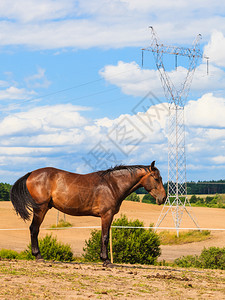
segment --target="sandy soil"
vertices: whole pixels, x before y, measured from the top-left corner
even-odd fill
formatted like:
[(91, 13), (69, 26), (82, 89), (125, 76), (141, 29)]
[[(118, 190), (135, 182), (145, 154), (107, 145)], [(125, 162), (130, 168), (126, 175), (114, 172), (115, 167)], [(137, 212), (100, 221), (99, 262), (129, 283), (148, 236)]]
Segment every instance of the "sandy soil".
[(154, 267), (150, 266), (136, 266), (122, 265), (111, 268), (105, 268), (98, 264), (79, 264), (75, 263), (71, 264), (51, 262), (19, 261), (12, 261), (4, 260), (0, 262), (0, 299), (74, 299), (78, 300), (83, 299), (173, 299), (225, 299), (225, 271), (201, 270), (190, 270)]
[[(24, 250), (30, 241), (29, 228), (30, 222), (24, 223), (15, 213), (10, 202), (0, 202), (0, 249), (3, 248), (20, 251)], [(58, 213), (55, 209), (51, 209), (47, 214), (41, 227), (40, 234), (41, 237), (51, 233), (61, 241), (70, 244), (75, 255), (80, 256), (85, 242), (89, 237), (92, 229), (74, 229), (52, 230), (46, 229), (56, 223)], [(212, 238), (206, 241), (182, 245), (170, 246), (161, 246), (162, 254), (159, 260), (172, 260), (183, 255), (192, 254), (200, 254), (203, 248), (212, 246), (225, 247), (225, 231), (212, 231)], [(161, 206), (125, 201), (122, 204), (120, 211), (115, 217), (119, 217), (122, 214), (126, 214), (129, 219), (138, 219), (143, 221), (147, 227), (151, 223), (157, 224), (156, 223), (163, 207)], [(202, 228), (225, 228), (225, 209), (203, 208), (192, 208), (191, 214), (193, 214)], [(66, 215), (66, 220), (70, 222), (74, 227), (101, 226), (100, 218), (88, 217), (75, 217)], [(186, 213), (184, 213), (181, 227), (195, 227), (194, 223)], [(173, 227), (172, 215), (169, 213), (160, 226), (169, 227)], [(63, 218), (63, 214), (60, 213), (59, 218)]]

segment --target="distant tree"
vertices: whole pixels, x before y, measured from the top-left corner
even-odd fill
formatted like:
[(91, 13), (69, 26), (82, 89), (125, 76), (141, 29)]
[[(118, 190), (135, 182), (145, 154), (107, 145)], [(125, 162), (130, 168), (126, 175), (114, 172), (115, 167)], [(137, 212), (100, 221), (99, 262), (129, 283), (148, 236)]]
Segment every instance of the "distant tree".
[(11, 185), (6, 183), (0, 183), (0, 201), (10, 201), (10, 193)]
[(125, 200), (137, 202), (140, 202), (140, 197), (134, 192), (132, 193), (128, 196), (125, 198)]
[(220, 180), (216, 181), (213, 180), (209, 181), (187, 182), (187, 193), (190, 194), (196, 194), (194, 195), (203, 194), (216, 194), (216, 193), (220, 194), (225, 193), (225, 180)]
[(135, 192), (137, 194), (147, 194), (148, 192), (142, 187), (138, 188)]

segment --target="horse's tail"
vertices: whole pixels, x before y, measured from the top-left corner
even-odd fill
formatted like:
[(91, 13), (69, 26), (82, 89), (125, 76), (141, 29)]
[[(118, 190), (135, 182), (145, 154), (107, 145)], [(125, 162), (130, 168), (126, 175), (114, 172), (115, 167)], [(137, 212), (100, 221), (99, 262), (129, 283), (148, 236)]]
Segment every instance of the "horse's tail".
[(28, 177), (30, 176), (31, 172), (25, 175), (17, 180), (12, 187), (10, 193), (10, 198), (15, 210), (18, 216), (19, 215), (25, 221), (30, 219), (30, 216), (33, 209), (39, 209), (39, 206), (34, 200), (31, 196), (27, 188), (26, 183)]

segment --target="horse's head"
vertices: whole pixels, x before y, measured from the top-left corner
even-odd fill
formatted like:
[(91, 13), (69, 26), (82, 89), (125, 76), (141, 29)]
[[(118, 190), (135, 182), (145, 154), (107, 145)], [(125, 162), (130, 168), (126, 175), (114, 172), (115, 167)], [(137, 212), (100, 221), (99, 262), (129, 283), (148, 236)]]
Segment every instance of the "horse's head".
[(149, 172), (145, 175), (143, 177), (140, 183), (146, 190), (147, 191), (156, 199), (156, 203), (160, 205), (164, 203), (166, 199), (166, 193), (164, 187), (163, 188), (162, 178), (159, 171), (155, 166), (155, 162), (154, 160), (151, 164), (150, 168), (150, 172)]

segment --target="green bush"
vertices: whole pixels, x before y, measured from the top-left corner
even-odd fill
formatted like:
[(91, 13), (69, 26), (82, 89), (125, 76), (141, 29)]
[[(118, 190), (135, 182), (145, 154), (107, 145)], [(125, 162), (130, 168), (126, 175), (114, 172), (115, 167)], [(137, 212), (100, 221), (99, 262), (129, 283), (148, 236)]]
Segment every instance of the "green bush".
[(181, 267), (194, 267), (208, 269), (220, 269), (225, 270), (225, 247), (223, 248), (215, 247), (211, 247), (207, 249), (205, 248), (200, 255), (200, 256), (195, 255), (195, 256), (192, 255), (184, 256), (175, 260), (175, 264)]
[(202, 268), (216, 269), (220, 269), (225, 270), (225, 247), (223, 248), (215, 247), (211, 247), (207, 249), (205, 249), (203, 250), (199, 258), (202, 266)]
[(155, 198), (152, 198), (154, 197), (149, 194), (147, 194), (145, 195), (144, 196), (142, 200), (143, 204), (144, 203), (156, 204), (156, 202)]
[[(56, 237), (52, 237), (52, 235), (46, 235), (45, 237), (39, 240), (39, 244), (40, 252), (43, 258), (43, 259), (47, 260), (66, 261), (72, 261), (73, 259), (73, 254), (70, 245), (66, 244), (62, 244), (61, 242), (58, 242)], [(31, 243), (28, 247), (28, 249), (24, 252), (24, 256), (28, 259), (34, 259), (34, 257), (31, 252)]]
[(10, 193), (11, 185), (6, 183), (0, 183), (0, 201), (10, 201)]
[(199, 199), (200, 198), (195, 195), (192, 195), (190, 199), (189, 200), (190, 203), (196, 203)]
[[(113, 259), (115, 263), (129, 263), (133, 264), (137, 263), (144, 264), (156, 264), (157, 258), (161, 253), (160, 248), (160, 242), (158, 237), (151, 229), (147, 230), (143, 228), (133, 228), (129, 229), (123, 228), (112, 228), (112, 239), (113, 255)], [(95, 230), (91, 232), (91, 236), (89, 240), (85, 242), (85, 246), (83, 249), (84, 253), (83, 256), (86, 261), (100, 261), (101, 235), (101, 231)], [(145, 225), (138, 220), (132, 221), (128, 221), (127, 217), (124, 215), (118, 219), (113, 222), (112, 226), (123, 226), (138, 227), (142, 227)]]
[(205, 203), (207, 204), (212, 203), (213, 200), (213, 204), (217, 204), (217, 200), (210, 196), (207, 196), (205, 199)]
[(126, 200), (137, 202), (140, 202), (140, 197), (134, 192), (132, 193), (128, 196), (124, 199)]
[(192, 195), (192, 196), (189, 201), (191, 202), (193, 206), (205, 207), (220, 208), (225, 208), (225, 205), (223, 204), (223, 200), (221, 196), (221, 195), (216, 194), (214, 197), (210, 196), (205, 197), (207, 198), (196, 197), (196, 195)]
[(90, 236), (89, 240), (85, 240), (85, 247), (83, 248), (84, 254), (82, 255), (85, 260), (85, 261), (89, 261), (96, 262), (100, 261), (100, 257), (101, 239), (101, 231), (96, 229), (91, 231), (91, 238)]
[[(40, 239), (39, 244), (41, 254), (43, 258), (43, 259), (47, 260), (64, 261), (72, 261), (73, 259), (73, 254), (71, 250), (71, 247), (67, 244), (61, 244), (63, 243), (57, 241), (57, 238), (52, 237), (52, 235), (46, 235), (44, 238)], [(19, 253), (13, 250), (3, 249), (0, 250), (0, 258), (7, 259), (18, 259), (33, 260), (36, 258), (32, 255), (31, 248), (31, 244), (29, 244), (27, 250), (23, 251)]]
[(0, 252), (0, 258), (3, 259), (18, 259), (20, 258), (19, 255), (20, 257), (19, 253), (13, 250), (3, 249), (1, 249)]

